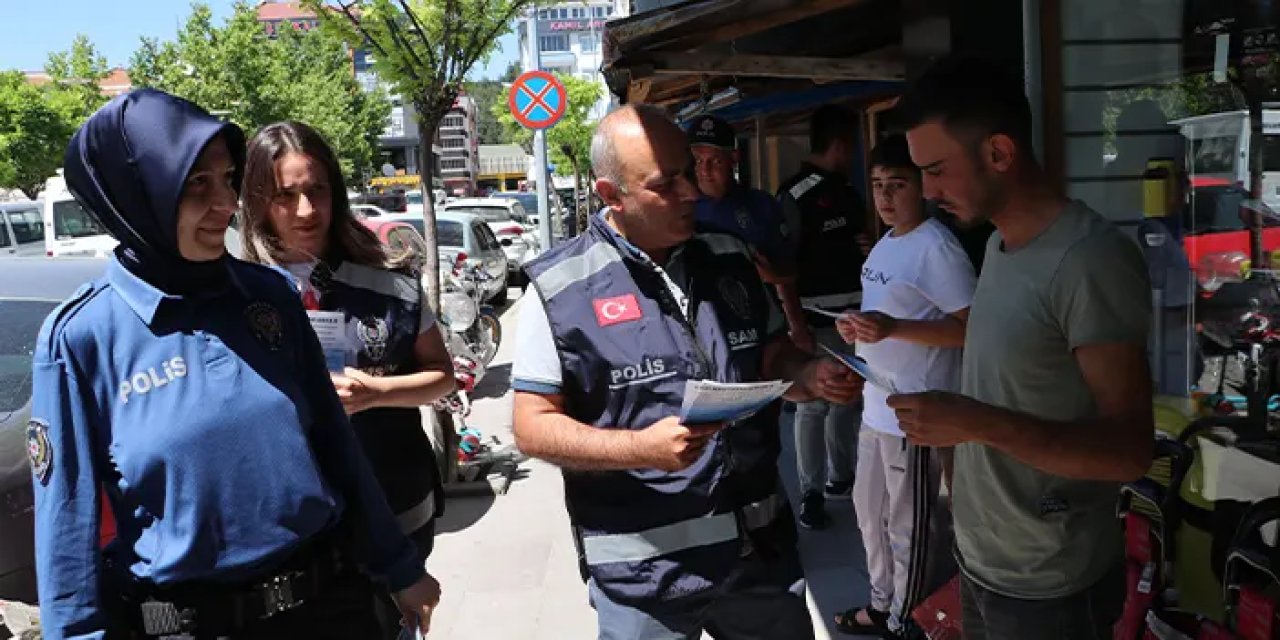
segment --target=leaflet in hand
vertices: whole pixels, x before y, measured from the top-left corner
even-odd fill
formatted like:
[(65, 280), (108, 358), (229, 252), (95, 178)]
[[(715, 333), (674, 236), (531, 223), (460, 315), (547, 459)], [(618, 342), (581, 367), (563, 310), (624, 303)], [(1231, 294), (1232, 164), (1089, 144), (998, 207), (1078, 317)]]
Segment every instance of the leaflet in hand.
[(679, 416), (682, 424), (701, 424), (737, 421), (750, 416), (781, 396), (791, 387), (791, 382), (775, 381), (752, 383), (726, 383), (703, 380), (691, 380), (686, 382), (683, 402)]
[(346, 365), (347, 340), (345, 334), (345, 318), (343, 312), (307, 310), (307, 314), (312, 327), (320, 341), (328, 370), (332, 372), (342, 372)]
[(891, 394), (899, 393), (889, 376), (875, 370), (863, 359), (855, 355), (838, 352), (824, 345), (820, 345), (831, 356), (844, 364), (869, 383)]
[(839, 319), (845, 316), (845, 312), (837, 312), (831, 311), (814, 306), (813, 305), (803, 306), (803, 310), (834, 319)]

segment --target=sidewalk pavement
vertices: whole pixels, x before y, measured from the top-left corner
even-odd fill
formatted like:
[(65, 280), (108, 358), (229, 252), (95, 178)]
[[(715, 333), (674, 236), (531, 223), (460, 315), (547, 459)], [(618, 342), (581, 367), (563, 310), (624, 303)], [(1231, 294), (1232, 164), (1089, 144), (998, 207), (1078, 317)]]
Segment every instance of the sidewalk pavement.
[[(442, 584), (442, 599), (429, 636), (432, 640), (591, 640), (596, 638), (596, 619), (580, 577), (564, 504), (562, 480), (558, 468), (535, 459), (522, 464), (523, 473), (503, 497), (487, 491), (465, 496), (451, 496), (439, 526), (434, 550), (427, 567)], [(857, 638), (837, 633), (831, 623), (834, 613), (867, 600), (865, 560), (850, 499), (828, 502), (833, 525), (819, 532), (800, 529), (800, 543), (809, 589), (809, 605), (815, 621), (816, 639)], [(515, 320), (520, 306), (518, 301), (503, 314), (503, 343), (477, 393), (469, 423), (488, 437), (495, 436), (503, 443), (512, 443), (510, 365), (515, 349)], [(797, 504), (791, 414), (785, 413), (782, 422), (782, 473), (792, 505)]]

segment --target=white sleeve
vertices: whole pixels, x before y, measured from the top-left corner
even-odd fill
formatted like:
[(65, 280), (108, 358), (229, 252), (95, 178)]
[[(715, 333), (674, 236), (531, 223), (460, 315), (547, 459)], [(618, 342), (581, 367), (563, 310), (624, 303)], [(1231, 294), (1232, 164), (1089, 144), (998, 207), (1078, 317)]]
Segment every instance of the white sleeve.
[(976, 285), (976, 280), (972, 264), (967, 255), (949, 230), (940, 229), (938, 235), (939, 240), (921, 261), (915, 286), (932, 304), (945, 313), (954, 313), (967, 308), (971, 305)]
[(531, 286), (520, 300), (521, 307), (515, 332), (516, 352), (512, 370), (512, 385), (515, 390), (547, 394), (559, 393), (562, 385), (562, 372), (560, 360), (543, 303), (539, 294)]

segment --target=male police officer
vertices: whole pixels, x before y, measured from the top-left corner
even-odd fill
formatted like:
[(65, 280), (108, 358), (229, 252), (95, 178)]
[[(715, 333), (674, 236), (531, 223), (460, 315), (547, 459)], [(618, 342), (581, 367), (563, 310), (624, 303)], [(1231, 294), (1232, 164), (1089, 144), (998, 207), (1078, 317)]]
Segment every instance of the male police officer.
[[(797, 285), (801, 304), (835, 313), (860, 309), (862, 267), (870, 242), (864, 232), (866, 213), (862, 198), (849, 184), (847, 177), (856, 148), (857, 116), (846, 109), (832, 105), (817, 109), (810, 122), (810, 156), (795, 176), (780, 187), (779, 195), (788, 229), (792, 230), (798, 258)], [(797, 461), (802, 498), (800, 524), (818, 530), (827, 524), (823, 497), (836, 498), (851, 494), (859, 419), (857, 406), (833, 406), (819, 399), (798, 405), (795, 426)], [(831, 317), (804, 312), (792, 304), (784, 307), (798, 346), (812, 351), (817, 343), (836, 350), (848, 349), (836, 332)]]
[(777, 406), (729, 425), (684, 425), (677, 420), (686, 380), (748, 381), (792, 379), (794, 400), (818, 397), (842, 404), (854, 399), (861, 382), (831, 359), (815, 360), (795, 349), (784, 334), (783, 318), (766, 291), (743, 242), (725, 234), (694, 234), (692, 158), (682, 132), (658, 108), (627, 106), (601, 121), (591, 147), (597, 189), (606, 206), (581, 237), (554, 249), (528, 265), (532, 292), (522, 304), (515, 369), (515, 435), (522, 451), (563, 466), (566, 496), (603, 639), (697, 639), (705, 629), (722, 639), (789, 639), (812, 637), (791, 518), (778, 483)]
[(695, 220), (699, 230), (724, 232), (740, 239), (754, 252), (762, 278), (779, 286), (779, 294), (786, 300), (795, 297), (794, 280), (794, 250), (777, 201), (768, 193), (739, 184), (733, 173), (739, 160), (735, 133), (729, 122), (712, 115), (702, 115), (691, 120), (685, 129), (693, 156), (698, 188), (702, 195), (695, 206)]

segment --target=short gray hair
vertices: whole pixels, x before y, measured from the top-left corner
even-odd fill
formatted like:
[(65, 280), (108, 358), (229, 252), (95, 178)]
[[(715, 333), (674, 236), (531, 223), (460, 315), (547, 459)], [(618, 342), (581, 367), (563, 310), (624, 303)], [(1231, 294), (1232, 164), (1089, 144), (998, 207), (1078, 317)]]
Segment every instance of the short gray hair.
[(657, 119), (672, 121), (664, 108), (650, 104), (629, 104), (612, 111), (599, 122), (591, 142), (590, 157), (592, 169), (598, 178), (608, 180), (618, 186), (622, 193), (627, 192), (622, 174), (623, 162), (618, 156), (615, 141), (616, 130), (622, 122), (637, 121), (641, 122)]

